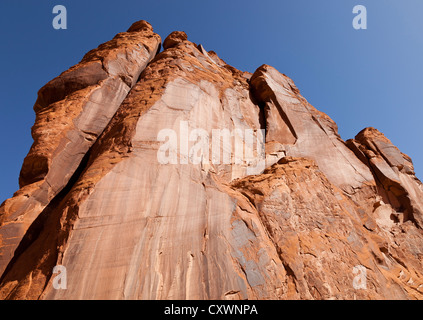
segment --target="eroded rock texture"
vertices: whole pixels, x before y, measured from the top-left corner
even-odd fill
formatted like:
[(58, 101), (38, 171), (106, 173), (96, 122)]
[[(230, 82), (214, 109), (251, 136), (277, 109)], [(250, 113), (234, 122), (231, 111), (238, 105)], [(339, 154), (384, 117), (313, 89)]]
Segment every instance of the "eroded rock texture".
[[(365, 129), (352, 140), (344, 142), (337, 133), (337, 126), (327, 115), (315, 109), (304, 99), (291, 79), (265, 64), (252, 74), (240, 71), (228, 65), (213, 52), (191, 42), (183, 31), (172, 32), (163, 43), (164, 51), (159, 52), (161, 39), (144, 20), (87, 54), (81, 62), (43, 87), (34, 108), (37, 116), (33, 131), (34, 143), (24, 162), (20, 177), (21, 189), (0, 207), (0, 298), (6, 299), (423, 299), (423, 186), (415, 176), (411, 159), (399, 151), (383, 134), (372, 128)], [(198, 141), (189, 135), (198, 128), (212, 140), (214, 130), (228, 131), (232, 142), (230, 150), (223, 150), (217, 162), (211, 146), (208, 154), (189, 153)], [(159, 138), (163, 129), (174, 131), (178, 148), (167, 153), (176, 156), (177, 162), (165, 164), (158, 157), (165, 142)], [(253, 132), (255, 140), (265, 129), (265, 154), (260, 158), (259, 148), (244, 143), (246, 130)], [(67, 290), (55, 289), (53, 267), (63, 265), (67, 273)], [(240, 141), (249, 157), (240, 157), (234, 150)]]

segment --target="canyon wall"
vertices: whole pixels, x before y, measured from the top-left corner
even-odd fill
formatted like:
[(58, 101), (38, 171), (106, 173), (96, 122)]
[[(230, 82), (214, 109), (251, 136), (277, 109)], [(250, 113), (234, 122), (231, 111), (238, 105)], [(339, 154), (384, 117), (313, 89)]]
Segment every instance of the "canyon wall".
[[(21, 189), (0, 206), (0, 299), (423, 299), (423, 185), (415, 176), (411, 159), (399, 151), (378, 129), (366, 128), (350, 141), (342, 140), (332, 119), (309, 104), (290, 78), (268, 65), (261, 66), (253, 74), (240, 71), (225, 63), (216, 53), (190, 41), (183, 31), (172, 32), (163, 42), (146, 21), (139, 21), (110, 41), (87, 53), (81, 62), (51, 81), (39, 91), (35, 105), (36, 121), (32, 131), (34, 142), (23, 164), (19, 180)], [(66, 267), (66, 289), (57, 288), (54, 266)]]

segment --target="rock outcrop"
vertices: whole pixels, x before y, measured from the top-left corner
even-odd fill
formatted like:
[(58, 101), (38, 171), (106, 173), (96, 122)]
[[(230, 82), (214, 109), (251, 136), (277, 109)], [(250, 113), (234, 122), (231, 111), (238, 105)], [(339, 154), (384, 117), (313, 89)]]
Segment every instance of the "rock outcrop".
[[(126, 32), (87, 54), (79, 64), (65, 72), (41, 89), (34, 107), (37, 116), (33, 131), (34, 143), (24, 162), (20, 177), (20, 190), (0, 207), (0, 298), (5, 299), (423, 299), (423, 186), (414, 173), (411, 159), (402, 153), (379, 131), (368, 127), (351, 140), (342, 141), (334, 122), (307, 102), (291, 79), (265, 64), (251, 74), (229, 66), (213, 52), (189, 41), (185, 32), (175, 31), (164, 40), (160, 53), (161, 40), (146, 21), (139, 21)], [(66, 289), (57, 286), (55, 267), (61, 265), (66, 273)]]
[(59, 192), (63, 190), (79, 167), (90, 148), (106, 127), (150, 60), (154, 58), (159, 49), (161, 38), (153, 32), (152, 28), (147, 22), (134, 24), (126, 33), (118, 34), (114, 39), (87, 53), (79, 64), (66, 71), (40, 89), (34, 108), (36, 115), (36, 122), (32, 129), (34, 142), (23, 164), (19, 180), (21, 189), (11, 199), (6, 201), (0, 210), (0, 239), (1, 243), (0, 256), (0, 273), (3, 271), (28, 228)]

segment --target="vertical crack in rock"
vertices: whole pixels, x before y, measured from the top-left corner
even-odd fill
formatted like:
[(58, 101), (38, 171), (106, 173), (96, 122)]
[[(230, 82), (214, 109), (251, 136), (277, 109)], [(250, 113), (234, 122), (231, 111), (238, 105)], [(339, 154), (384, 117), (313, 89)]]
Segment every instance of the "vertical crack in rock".
[[(10, 270), (12, 270), (19, 257), (37, 240), (45, 227), (48, 219), (52, 218), (52, 212), (59, 207), (61, 203), (65, 198), (79, 178), (87, 166), (90, 155), (90, 150), (85, 155), (78, 168), (69, 181), (66, 187), (61, 190), (50, 202), (37, 217), (28, 229), (14, 252), (14, 255), (0, 278), (0, 284), (4, 280)], [(54, 265), (52, 265), (48, 268), (49, 272), (53, 270)], [(25, 261), (30, 265), (33, 263), (30, 261)], [(51, 272), (46, 275), (51, 277)], [(54, 250), (52, 253), (56, 253)]]
[(264, 131), (267, 132), (267, 127), (266, 110), (266, 104), (262, 102), (258, 103), (258, 105), (260, 109), (259, 116), (260, 129), (266, 130)]
[(282, 108), (279, 104), (272, 89), (266, 84), (266, 76), (262, 71), (267, 67), (264, 65), (256, 70), (249, 82), (252, 95), (254, 99), (258, 104), (261, 111), (265, 113), (260, 115), (266, 130), (266, 141), (278, 141), (282, 143), (294, 144), (298, 138), (294, 128), (289, 118)]

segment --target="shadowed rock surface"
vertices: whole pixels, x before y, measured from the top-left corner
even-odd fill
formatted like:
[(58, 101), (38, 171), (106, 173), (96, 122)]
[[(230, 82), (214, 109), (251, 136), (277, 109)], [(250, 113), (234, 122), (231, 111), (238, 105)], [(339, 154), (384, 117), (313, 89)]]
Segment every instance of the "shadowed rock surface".
[[(32, 130), (34, 143), (22, 167), (19, 191), (0, 206), (0, 298), (5, 299), (423, 299), (423, 186), (415, 175), (411, 159), (400, 151), (381, 133), (373, 128), (365, 128), (353, 140), (342, 141), (334, 122), (307, 102), (291, 79), (265, 64), (252, 73), (240, 71), (228, 65), (213, 52), (189, 41), (185, 32), (175, 31), (166, 38), (160, 53), (161, 39), (147, 22), (139, 21), (110, 41), (89, 52), (80, 63), (51, 81), (40, 90), (35, 106), (36, 121)], [(200, 156), (194, 150), (199, 138), (190, 134), (198, 128), (212, 140), (214, 130), (230, 132), (231, 147), (224, 146), (216, 161), (212, 146)], [(174, 131), (178, 148), (167, 153), (177, 159), (176, 163), (163, 164), (158, 158), (167, 139), (159, 139), (163, 129)], [(259, 149), (247, 143), (247, 128), (258, 138), (261, 129), (265, 130), (265, 154), (259, 158)], [(58, 264), (67, 268), (67, 290), (55, 289), (53, 269)], [(366, 274), (357, 288), (357, 266)], [(234, 151), (240, 143), (245, 149), (241, 156)]]

